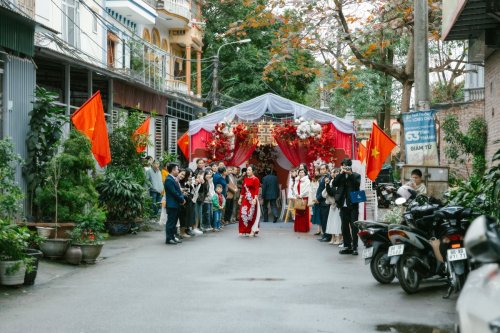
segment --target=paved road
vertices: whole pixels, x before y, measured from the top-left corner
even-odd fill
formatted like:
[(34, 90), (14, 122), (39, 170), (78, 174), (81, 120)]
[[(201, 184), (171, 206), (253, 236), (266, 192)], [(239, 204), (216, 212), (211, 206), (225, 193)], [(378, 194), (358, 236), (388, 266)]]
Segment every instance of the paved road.
[[(213, 233), (189, 240), (178, 246), (165, 246), (162, 232), (145, 232), (108, 241), (103, 252), (104, 260), (96, 265), (74, 267), (43, 261), (39, 279), (34, 287), (16, 289), (0, 287), (0, 332), (107, 332), (257, 332), (446, 332), (455, 319), (454, 310), (455, 300), (442, 300), (444, 289), (428, 288), (417, 295), (407, 296), (395, 281), (392, 285), (382, 286), (376, 283), (359, 256), (339, 256), (337, 248), (317, 241), (313, 235), (293, 233), (293, 224), (277, 224), (263, 223), (261, 236), (254, 239), (236, 237), (236, 226), (230, 226), (220, 233)], [(428, 327), (413, 325), (424, 322)]]

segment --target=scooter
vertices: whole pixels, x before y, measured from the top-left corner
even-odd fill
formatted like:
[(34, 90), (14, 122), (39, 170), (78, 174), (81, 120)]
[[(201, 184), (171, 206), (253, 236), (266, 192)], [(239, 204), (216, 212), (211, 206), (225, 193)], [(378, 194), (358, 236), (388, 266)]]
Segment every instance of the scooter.
[(392, 204), (393, 204), (396, 198), (396, 195), (397, 189), (393, 184), (381, 183), (377, 186), (376, 190), (378, 203), (378, 206), (382, 208), (382, 207), (387, 208)]
[(472, 222), (465, 236), (464, 241), (467, 252), (474, 260), (482, 264), (481, 268), (471, 271), (457, 301), (458, 325), (456, 332), (467, 333), (483, 333), (500, 332), (500, 231), (498, 223), (494, 218), (484, 216), (480, 216)]
[(359, 228), (358, 235), (365, 247), (362, 254), (366, 264), (370, 264), (371, 275), (380, 283), (385, 284), (391, 283), (395, 277), (395, 270), (394, 266), (390, 265), (390, 260), (387, 255), (388, 248), (393, 244), (388, 237), (388, 228), (389, 224), (385, 223), (370, 221), (357, 221), (353, 223)]
[(445, 298), (449, 297), (452, 292), (460, 290), (464, 282), (469, 269), (466, 254), (461, 245), (465, 232), (467, 220), (471, 212), (461, 207), (447, 207), (439, 208), (439, 205), (428, 204), (424, 206), (417, 207), (404, 214), (404, 218), (408, 225), (392, 225), (388, 232), (389, 238), (394, 245), (389, 248), (388, 255), (391, 259), (391, 264), (396, 264), (396, 269), (401, 287), (409, 294), (418, 292), (420, 281), (437, 275), (447, 279), (450, 287)]

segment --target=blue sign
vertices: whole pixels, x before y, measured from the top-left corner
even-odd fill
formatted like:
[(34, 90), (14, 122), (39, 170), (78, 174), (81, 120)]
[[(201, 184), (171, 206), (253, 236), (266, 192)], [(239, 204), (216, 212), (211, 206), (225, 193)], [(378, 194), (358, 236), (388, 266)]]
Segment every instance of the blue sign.
[(432, 110), (427, 111), (417, 111), (403, 114), (404, 133), (406, 154), (406, 163), (412, 165), (422, 165), (435, 166), (439, 165), (437, 146), (437, 140), (434, 116), (436, 111)]

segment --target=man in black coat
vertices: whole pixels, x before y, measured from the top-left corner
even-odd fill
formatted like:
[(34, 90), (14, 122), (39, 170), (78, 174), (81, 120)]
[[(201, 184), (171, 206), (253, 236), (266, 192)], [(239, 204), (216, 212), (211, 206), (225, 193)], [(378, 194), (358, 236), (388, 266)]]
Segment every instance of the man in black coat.
[(359, 204), (351, 202), (349, 193), (360, 190), (361, 177), (359, 174), (352, 171), (352, 161), (346, 158), (342, 162), (341, 172), (335, 178), (332, 185), (337, 188), (335, 199), (337, 205), (340, 209), (340, 215), (342, 223), (342, 232), (344, 243), (344, 248), (340, 250), (340, 254), (347, 254), (358, 255), (357, 246), (358, 248), (358, 229), (353, 223), (358, 220)]
[(273, 223), (276, 223), (279, 217), (278, 212), (276, 201), (280, 194), (280, 191), (277, 176), (271, 170), (267, 169), (265, 171), (266, 175), (262, 181), (262, 196), (264, 201), (263, 204), (263, 213), (264, 221), (268, 223), (268, 204), (270, 204), (272, 213), (274, 217)]
[(328, 168), (327, 164), (322, 164), (320, 167), (320, 174), (321, 176), (318, 189), (316, 193), (316, 200), (318, 200), (320, 217), (321, 227), (323, 234), (322, 238), (318, 239), (319, 241), (324, 242), (331, 242), (332, 235), (326, 233), (326, 229), (330, 208), (330, 204), (327, 203), (325, 198), (322, 195), (323, 189), (324, 191), (326, 185), (330, 180), (328, 172)]

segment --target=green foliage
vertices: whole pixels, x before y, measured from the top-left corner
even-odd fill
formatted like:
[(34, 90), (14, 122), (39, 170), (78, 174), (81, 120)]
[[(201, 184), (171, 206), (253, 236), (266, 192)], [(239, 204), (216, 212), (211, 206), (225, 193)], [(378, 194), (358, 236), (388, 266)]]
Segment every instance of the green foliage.
[(495, 217), (500, 220), (500, 207), (498, 203), (500, 202), (500, 149), (494, 155), (492, 162), (492, 167), (481, 177), (472, 177), (466, 181), (459, 181), (457, 186), (451, 189), (446, 193), (451, 203), (467, 207), (473, 208), (475, 212)]
[(160, 162), (164, 164), (179, 162), (179, 158), (178, 154), (177, 154), (166, 152), (165, 151), (160, 159)]
[(431, 85), (431, 104), (444, 103), (456, 101), (463, 101), (464, 95), (464, 81), (462, 81), (457, 83), (453, 82), (449, 82), (448, 84), (444, 84), (439, 82), (435, 82), (435, 83)]
[(4, 219), (9, 221), (14, 219), (21, 209), (21, 200), (23, 196), (21, 189), (15, 181), (15, 165), (22, 161), (19, 155), (14, 152), (14, 148), (12, 142), (8, 139), (2, 139), (0, 142), (0, 219)]
[(27, 151), (27, 159), (23, 170), (28, 184), (28, 188), (30, 195), (30, 201), (34, 201), (33, 195), (40, 186), (43, 186), (47, 177), (47, 166), (59, 149), (59, 145), (63, 132), (63, 126), (68, 120), (62, 107), (55, 105), (57, 99), (56, 95), (43, 88), (37, 88), (35, 93), (36, 99), (33, 109), (30, 114), (29, 130), (26, 141)]
[(25, 251), (28, 248), (31, 235), (27, 227), (21, 227), (17, 225), (4, 220), (0, 220), (0, 260), (23, 260), (27, 258)]
[[(234, 22), (246, 20), (256, 7), (266, 2), (261, 0), (244, 5), (244, 0), (221, 1), (217, 0), (207, 0), (202, 8), (204, 17), (207, 22), (205, 29), (204, 46), (203, 52), (206, 59), (215, 56), (220, 46), (226, 43), (241, 39), (250, 38), (252, 43), (229, 45), (220, 49), (219, 84), (221, 105), (232, 105), (240, 101), (244, 101), (269, 92), (303, 103), (308, 85), (314, 81), (314, 75), (304, 73), (299, 70), (305, 65), (311, 66), (314, 62), (314, 58), (309, 51), (299, 50), (291, 50), (289, 56), (279, 60), (279, 68), (266, 72), (266, 66), (273, 60), (270, 49), (275, 38), (274, 34), (280, 23), (277, 19), (275, 24), (265, 27), (236, 31)], [(212, 92), (212, 84), (213, 62), (205, 62), (203, 70), (203, 91)]]
[(464, 163), (465, 161), (462, 156), (468, 158), (472, 158), (473, 177), (482, 177), (486, 168), (485, 152), (487, 136), (487, 124), (483, 117), (479, 117), (473, 118), (469, 124), (468, 130), (465, 134), (460, 131), (457, 117), (453, 115), (448, 115), (443, 122), (442, 127), (445, 134), (444, 141), (447, 142), (447, 146), (445, 150), (445, 155), (449, 158), (459, 163)]
[(137, 182), (134, 175), (130, 172), (125, 170), (121, 171), (117, 170), (112, 172), (108, 172), (97, 180), (96, 188), (99, 193), (99, 202), (106, 207), (108, 221), (130, 221), (143, 215), (145, 208), (144, 204), (146, 193), (142, 183)]
[[(356, 83), (352, 82), (349, 84), (342, 84), (337, 86), (332, 90), (329, 103), (330, 108), (334, 114), (343, 118), (348, 110), (352, 110), (356, 118), (377, 118), (379, 113), (383, 112), (386, 101), (387, 88), (385, 84), (385, 80), (392, 80), (384, 77), (384, 75), (377, 71), (363, 69), (365, 70), (357, 70), (352, 74), (357, 78)], [(388, 107), (393, 106), (389, 97)], [(390, 85), (389, 87), (389, 96), (390, 94)]]
[(107, 167), (107, 172), (115, 172), (126, 171), (132, 174), (134, 181), (143, 184), (145, 181), (145, 176), (144, 169), (141, 163), (141, 154), (136, 152), (136, 144), (132, 137), (133, 133), (140, 125), (143, 121), (139, 112), (131, 112), (127, 118), (124, 124), (114, 129), (112, 133), (109, 136), (110, 148), (112, 157), (112, 161)]
[(71, 231), (70, 236), (73, 244), (100, 244), (104, 239), (104, 235), (105, 227), (104, 223), (106, 219), (106, 214), (104, 210), (96, 206), (95, 206), (84, 214), (80, 215), (76, 218), (76, 224), (75, 228)]
[[(58, 216), (60, 220), (67, 221), (74, 221), (78, 215), (83, 214), (85, 210), (97, 204), (98, 198), (98, 194), (95, 189), (93, 180), (89, 173), (95, 172), (95, 164), (93, 156), (91, 152), (91, 144), (88, 138), (77, 130), (71, 130), (69, 139), (64, 142), (64, 151), (57, 157), (57, 161), (61, 166), (61, 173), (57, 191), (58, 197)], [(50, 186), (45, 186), (39, 189), (36, 193), (36, 203), (40, 208), (44, 216), (54, 216), (55, 212), (53, 183), (51, 181)]]

